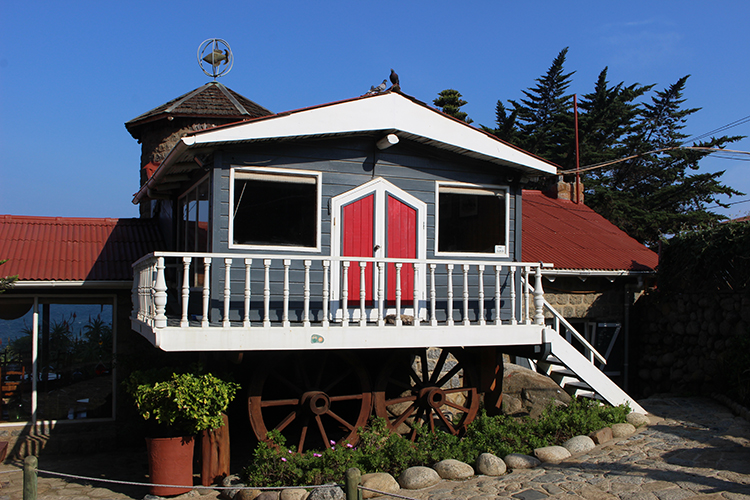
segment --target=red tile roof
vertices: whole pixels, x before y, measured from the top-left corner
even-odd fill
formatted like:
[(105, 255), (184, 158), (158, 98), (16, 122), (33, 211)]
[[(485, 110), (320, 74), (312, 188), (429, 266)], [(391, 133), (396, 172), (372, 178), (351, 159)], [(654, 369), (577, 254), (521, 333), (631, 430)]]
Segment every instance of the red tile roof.
[(80, 218), (47, 217), (0, 215), (0, 260), (9, 260), (0, 267), (0, 272), (5, 276), (19, 275), (21, 281), (49, 280), (72, 281), (132, 281), (132, 265), (137, 259), (161, 246), (161, 237), (152, 221), (136, 219)]
[(522, 260), (526, 262), (538, 262), (553, 263), (556, 269), (618, 271), (653, 271), (658, 263), (658, 255), (631, 237), (587, 206), (567, 200), (549, 198), (539, 191), (523, 190)]

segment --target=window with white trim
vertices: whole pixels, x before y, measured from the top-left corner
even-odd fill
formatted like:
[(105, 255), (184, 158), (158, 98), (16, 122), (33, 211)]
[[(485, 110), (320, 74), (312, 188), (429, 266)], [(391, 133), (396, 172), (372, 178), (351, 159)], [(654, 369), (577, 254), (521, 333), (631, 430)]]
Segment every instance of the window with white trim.
[(260, 170), (244, 170), (236, 169), (233, 174), (232, 243), (236, 245), (319, 248), (320, 175), (316, 173), (294, 173)]
[(469, 185), (453, 184), (437, 184), (437, 253), (446, 253), (507, 255), (509, 233), (508, 196), (507, 188), (493, 188)]

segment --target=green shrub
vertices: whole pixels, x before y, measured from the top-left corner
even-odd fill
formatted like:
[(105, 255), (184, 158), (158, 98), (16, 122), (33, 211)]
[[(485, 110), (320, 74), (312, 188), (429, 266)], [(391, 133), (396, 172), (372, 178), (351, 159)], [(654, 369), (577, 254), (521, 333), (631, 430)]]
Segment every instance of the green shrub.
[(243, 481), (252, 486), (284, 486), (324, 484), (330, 482), (341, 482), (348, 468), (357, 467), (364, 473), (385, 471), (397, 478), (407, 467), (432, 464), (451, 457), (472, 464), (481, 453), (488, 452), (503, 457), (510, 453), (531, 454), (535, 448), (561, 443), (576, 435), (586, 434), (604, 427), (623, 422), (630, 411), (627, 406), (609, 407), (584, 399), (574, 399), (568, 407), (548, 407), (537, 421), (528, 417), (521, 419), (505, 416), (489, 416), (482, 411), (469, 426), (463, 439), (438, 430), (432, 434), (427, 427), (418, 427), (414, 442), (389, 431), (383, 419), (373, 418), (366, 429), (360, 429), (360, 440), (356, 447), (344, 442), (324, 451), (309, 450), (299, 454), (294, 447), (288, 448), (284, 438), (278, 431), (268, 433), (272, 443), (260, 443), (256, 448), (252, 459), (242, 474)]

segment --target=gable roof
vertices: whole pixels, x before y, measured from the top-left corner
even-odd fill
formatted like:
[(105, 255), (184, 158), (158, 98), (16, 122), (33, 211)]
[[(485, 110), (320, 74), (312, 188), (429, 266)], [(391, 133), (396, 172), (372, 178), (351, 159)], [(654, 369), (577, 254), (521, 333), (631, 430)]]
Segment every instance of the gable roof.
[(270, 115), (272, 112), (230, 89), (218, 82), (213, 81), (142, 114), (135, 118), (125, 123), (127, 129), (136, 139), (138, 126), (166, 117), (209, 117), (227, 119), (231, 121), (236, 121)]
[(131, 266), (137, 259), (161, 246), (161, 238), (155, 225), (150, 220), (132, 219), (41, 217), (30, 216), (0, 215), (0, 260), (8, 259), (0, 268), (4, 276), (19, 275), (19, 281), (59, 281), (96, 283), (94, 282), (132, 281), (133, 273)]
[(271, 140), (320, 138), (365, 134), (376, 135), (396, 134), (400, 139), (405, 139), (518, 170), (531, 175), (543, 175), (557, 173), (557, 166), (505, 142), (490, 134), (445, 114), (411, 97), (396, 91), (390, 91), (379, 94), (368, 95), (346, 100), (258, 118), (233, 124), (225, 125), (187, 135), (180, 140), (154, 174), (135, 196), (133, 202), (138, 203), (148, 192), (169, 175), (171, 169), (181, 162), (191, 162), (194, 156), (191, 150), (229, 144), (245, 144)]
[(555, 268), (550, 274), (563, 270), (587, 271), (596, 273), (611, 274), (650, 273), (654, 271), (658, 263), (658, 255), (628, 235), (589, 207), (566, 200), (550, 198), (539, 191), (524, 190), (522, 210), (522, 260), (528, 262), (546, 262), (553, 263)]

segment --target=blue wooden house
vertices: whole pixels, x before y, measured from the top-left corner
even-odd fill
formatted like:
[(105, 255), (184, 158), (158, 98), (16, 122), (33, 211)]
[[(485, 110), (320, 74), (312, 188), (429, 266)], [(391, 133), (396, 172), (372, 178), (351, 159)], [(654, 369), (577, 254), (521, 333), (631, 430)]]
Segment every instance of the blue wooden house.
[[(194, 120), (188, 128), (176, 125), (190, 113), (174, 117), (173, 131), (160, 135), (170, 145), (156, 161), (144, 153), (142, 185), (134, 198), (143, 215), (157, 220), (169, 245), (134, 263), (132, 328), (162, 350), (224, 353), (231, 361), (244, 363), (250, 372), (248, 407), (253, 430), (260, 439), (272, 428), (289, 434), (300, 449), (351, 438), (372, 412), (386, 418), (393, 429), (408, 430), (417, 420), (458, 433), (476, 415), (481, 397), (489, 408), (499, 405), (498, 361), (502, 352), (516, 352), (558, 366), (589, 395), (641, 409), (592, 364), (601, 356), (582, 338), (583, 349), (573, 348), (544, 318), (560, 317), (544, 300), (542, 269), (550, 264), (521, 261), (522, 188), (530, 179), (557, 174), (557, 167), (395, 90), (273, 115), (214, 82), (201, 89), (222, 95), (233, 105), (222, 125)], [(188, 95), (126, 124), (134, 137), (187, 104)]]

